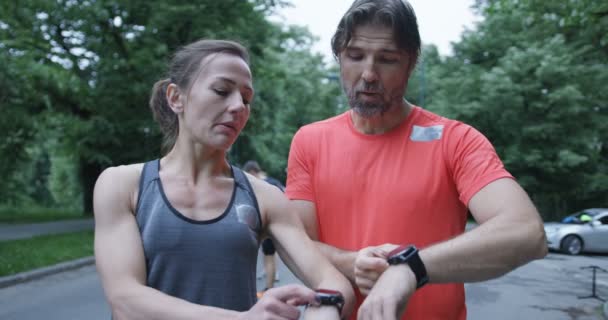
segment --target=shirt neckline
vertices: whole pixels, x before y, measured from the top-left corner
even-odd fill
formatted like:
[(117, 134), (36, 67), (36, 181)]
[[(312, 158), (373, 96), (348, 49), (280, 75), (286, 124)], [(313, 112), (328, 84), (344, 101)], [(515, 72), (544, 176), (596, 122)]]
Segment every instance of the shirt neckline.
[(384, 139), (391, 136), (397, 135), (410, 126), (414, 118), (418, 115), (420, 107), (412, 105), (412, 109), (404, 120), (399, 124), (390, 130), (386, 132), (378, 134), (366, 134), (362, 133), (355, 128), (353, 122), (351, 113), (354, 111), (350, 110), (344, 113), (344, 120), (346, 121), (351, 132), (356, 136), (366, 140), (371, 140)]

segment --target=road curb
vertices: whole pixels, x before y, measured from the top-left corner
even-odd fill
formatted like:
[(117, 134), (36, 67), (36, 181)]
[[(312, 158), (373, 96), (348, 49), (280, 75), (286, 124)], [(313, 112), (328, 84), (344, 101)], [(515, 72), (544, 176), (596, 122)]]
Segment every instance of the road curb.
[(0, 288), (5, 288), (17, 284), (41, 278), (50, 275), (54, 274), (79, 268), (85, 266), (93, 264), (95, 261), (94, 256), (91, 256), (66, 262), (58, 263), (58, 264), (29, 271), (19, 273), (3, 277), (0, 277)]

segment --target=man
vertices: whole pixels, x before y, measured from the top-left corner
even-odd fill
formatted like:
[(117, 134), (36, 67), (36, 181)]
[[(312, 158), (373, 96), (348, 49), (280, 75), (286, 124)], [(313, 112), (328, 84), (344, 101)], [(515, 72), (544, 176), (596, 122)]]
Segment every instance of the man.
[[(278, 271), (276, 268), (276, 249), (271, 238), (265, 238), (262, 242), (262, 251), (264, 255), (263, 263), (264, 265), (264, 272), (266, 276), (264, 290), (256, 294), (260, 299), (264, 292), (274, 287), (274, 281), (279, 281), (279, 276)], [(243, 165), (243, 170), (250, 174), (275, 186), (284, 192), (285, 187), (277, 180), (267, 176), (265, 172), (260, 167), (256, 160), (249, 160)]]
[[(480, 133), (468, 125), (441, 117), (409, 103), (403, 97), (420, 51), (420, 40), (415, 14), (408, 2), (397, 0), (356, 0), (341, 20), (332, 41), (332, 48), (340, 66), (342, 85), (352, 110), (332, 118), (302, 127), (294, 137), (289, 155), (287, 188), (286, 192), (302, 219), (308, 232), (334, 264), (359, 289), (358, 304), (366, 297), (358, 311), (358, 319), (467, 319), (463, 282), (483, 281), (500, 276), (534, 259), (545, 257), (547, 251), (542, 221), (529, 197), (506, 170), (489, 141)], [(468, 210), (480, 226), (464, 234)], [(408, 245), (393, 252), (397, 245)]]

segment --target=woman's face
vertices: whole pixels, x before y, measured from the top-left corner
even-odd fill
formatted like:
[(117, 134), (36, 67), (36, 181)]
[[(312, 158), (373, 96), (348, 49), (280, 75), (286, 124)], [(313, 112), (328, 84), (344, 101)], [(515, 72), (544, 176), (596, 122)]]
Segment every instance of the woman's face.
[(247, 122), (250, 112), (250, 104), (254, 94), (252, 83), (252, 76), (249, 67), (245, 61), (235, 55), (220, 53), (208, 56), (201, 61), (201, 68), (195, 76), (190, 91), (180, 97), (184, 107), (180, 118), (180, 135), (185, 134), (192, 142), (216, 149), (226, 150), (232, 145)]

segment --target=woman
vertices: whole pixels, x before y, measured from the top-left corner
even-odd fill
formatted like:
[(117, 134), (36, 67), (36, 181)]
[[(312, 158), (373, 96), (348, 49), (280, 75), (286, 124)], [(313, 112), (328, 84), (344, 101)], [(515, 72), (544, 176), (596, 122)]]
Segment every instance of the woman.
[[(342, 317), (352, 308), (353, 294), (350, 284), (324, 257), (305, 233), (298, 218), (287, 211), (289, 204), (280, 190), (233, 167), (226, 161), (226, 153), (247, 122), (254, 93), (247, 51), (240, 45), (231, 41), (201, 40), (182, 48), (172, 59), (167, 79), (155, 83), (150, 104), (154, 116), (165, 136), (164, 147), (169, 152), (160, 159), (146, 163), (108, 168), (98, 178), (94, 193), (96, 263), (114, 319), (297, 319), (299, 315), (298, 305), (315, 304), (315, 292), (303, 286), (293, 285), (269, 290), (256, 304), (255, 291), (255, 270), (259, 240), (267, 234), (276, 241), (279, 252), (290, 268), (310, 287), (341, 291), (347, 300)], [(306, 309), (306, 319), (338, 319), (339, 315), (331, 305)]]

